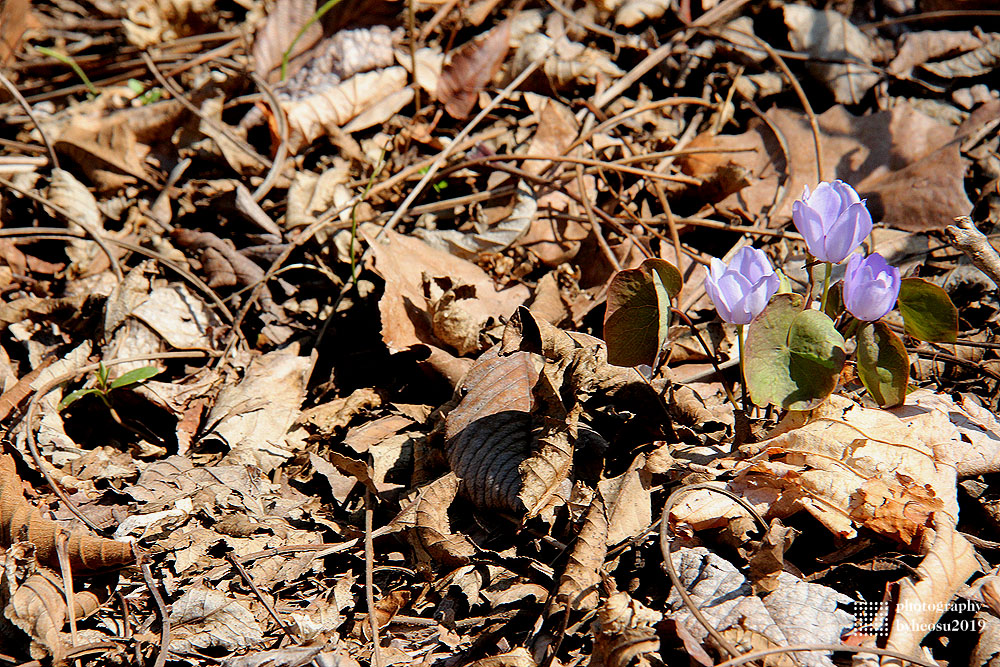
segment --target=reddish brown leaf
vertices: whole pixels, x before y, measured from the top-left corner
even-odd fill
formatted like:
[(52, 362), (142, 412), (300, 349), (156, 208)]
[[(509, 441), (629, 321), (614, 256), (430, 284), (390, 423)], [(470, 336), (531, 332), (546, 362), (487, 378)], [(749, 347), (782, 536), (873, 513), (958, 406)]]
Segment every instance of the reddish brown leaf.
[(511, 24), (509, 18), (487, 32), (468, 42), (451, 54), (450, 61), (444, 65), (438, 84), (437, 93), (438, 98), (444, 105), (446, 112), (454, 118), (463, 119), (468, 117), (476, 102), (478, 94), (492, 79), (499, 70), (508, 52), (511, 29)]

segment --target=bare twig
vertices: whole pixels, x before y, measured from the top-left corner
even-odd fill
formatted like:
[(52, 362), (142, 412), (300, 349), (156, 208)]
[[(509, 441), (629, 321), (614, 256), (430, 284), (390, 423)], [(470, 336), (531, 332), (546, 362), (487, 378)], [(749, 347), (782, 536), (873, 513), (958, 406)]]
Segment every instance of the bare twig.
[(714, 484), (704, 483), (684, 486), (673, 491), (665, 503), (660, 522), (660, 545), (663, 557), (663, 563), (672, 584), (685, 605), (719, 645), (723, 648), (736, 660), (742, 657), (738, 650), (711, 624), (691, 598), (679, 577), (672, 560), (672, 543), (670, 527), (669, 514), (672, 509), (687, 492), (704, 489), (727, 496), (747, 510), (766, 532), (768, 525), (752, 506), (743, 498)]
[(0, 72), (0, 82), (10, 93), (21, 106), (32, 122), (35, 126), (41, 136), (50, 157), (52, 167), (57, 169), (60, 168), (57, 156), (51, 143), (46, 133), (38, 121), (30, 105), (27, 101), (14, 85)]
[(374, 551), (372, 538), (373, 526), (373, 512), (371, 491), (366, 488), (365, 493), (365, 589), (369, 623), (373, 645), (373, 667), (382, 667), (383, 663), (380, 648), (378, 623), (374, 599), (374, 585), (373, 581)]
[(955, 218), (955, 224), (946, 226), (944, 232), (950, 245), (964, 253), (975, 266), (988, 276), (995, 285), (1000, 289), (1000, 256), (989, 240), (977, 227), (969, 216), (960, 216)]
[(285, 635), (294, 642), (298, 642), (299, 638), (278, 614), (275, 608), (264, 596), (250, 575), (240, 562), (238, 557), (231, 552), (226, 554), (226, 558), (233, 566), (244, 581), (274, 620)]
[(24, 189), (5, 179), (0, 178), (0, 185), (26, 196), (52, 209), (66, 220), (68, 224), (73, 224), (84, 230), (91, 239), (97, 244), (107, 257), (112, 271), (120, 282), (125, 278), (119, 260), (111, 251), (107, 244), (107, 240), (99, 231), (88, 224), (82, 222), (65, 209), (46, 198), (29, 190)]
[(157, 584), (152, 574), (148, 563), (143, 562), (141, 565), (141, 570), (143, 577), (156, 608), (157, 614), (160, 618), (161, 624), (160, 649), (155, 661), (153, 667), (164, 667), (169, 653), (169, 649), (171, 632), (169, 616), (166, 609), (166, 606), (158, 589)]

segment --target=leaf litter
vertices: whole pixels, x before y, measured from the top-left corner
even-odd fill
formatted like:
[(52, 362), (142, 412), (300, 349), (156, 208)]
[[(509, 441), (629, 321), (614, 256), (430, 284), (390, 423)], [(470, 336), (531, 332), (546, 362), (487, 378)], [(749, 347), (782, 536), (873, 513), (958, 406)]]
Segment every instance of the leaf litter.
[[(397, 3), (190, 0), (71, 3), (10, 0), (2, 5), (0, 124), (0, 404), (5, 437), (0, 469), (1, 660), (17, 663), (290, 665), (646, 665), (755, 659), (769, 665), (826, 665), (866, 646), (856, 661), (988, 664), (999, 651), (995, 554), (1000, 530), (997, 320), (995, 286), (941, 234), (954, 217), (968, 215), (989, 233), (1000, 220), (996, 67), (998, 41), (962, 2), (945, 18), (922, 13), (943, 4), (708, 1)], [(948, 294), (956, 326), (936, 336), (918, 322), (886, 320), (882, 338), (901, 341), (914, 378), (880, 409), (859, 396), (882, 380), (849, 362), (829, 379), (838, 389), (828, 400), (743, 416), (727, 402), (736, 376), (737, 332), (713, 319), (702, 285), (705, 264), (750, 243), (763, 248), (799, 289), (809, 282), (802, 242), (789, 226), (792, 203), (807, 185), (842, 178), (867, 198), (877, 224), (869, 243), (906, 270), (907, 305)], [(748, 369), (754, 396), (767, 392), (767, 369)]]

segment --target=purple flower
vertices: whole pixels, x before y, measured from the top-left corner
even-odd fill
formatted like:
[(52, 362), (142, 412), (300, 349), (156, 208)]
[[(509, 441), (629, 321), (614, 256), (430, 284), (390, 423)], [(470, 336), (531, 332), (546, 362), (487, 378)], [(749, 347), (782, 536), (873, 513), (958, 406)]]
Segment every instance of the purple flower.
[(712, 258), (710, 268), (704, 282), (705, 289), (712, 300), (721, 318), (730, 324), (743, 325), (750, 323), (765, 307), (770, 299), (778, 291), (780, 280), (766, 254), (761, 250), (746, 246), (738, 251), (728, 266), (718, 259)]
[(874, 224), (865, 203), (851, 186), (839, 180), (831, 182), (821, 182), (812, 193), (805, 187), (802, 199), (793, 203), (792, 217), (795, 226), (805, 239), (810, 253), (821, 261), (836, 263), (843, 261), (870, 233)]
[(843, 297), (845, 306), (850, 313), (859, 320), (872, 321), (880, 319), (894, 307), (900, 290), (901, 276), (898, 268), (890, 266), (880, 254), (874, 253), (863, 259), (860, 254), (852, 254), (847, 266), (843, 286)]

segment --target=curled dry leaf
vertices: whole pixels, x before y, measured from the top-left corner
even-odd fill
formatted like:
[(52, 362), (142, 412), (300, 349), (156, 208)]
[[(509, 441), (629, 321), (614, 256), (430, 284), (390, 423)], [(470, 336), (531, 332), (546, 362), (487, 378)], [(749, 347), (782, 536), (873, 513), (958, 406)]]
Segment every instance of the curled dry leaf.
[[(905, 579), (900, 582), (895, 613), (886, 647), (905, 654), (916, 655), (920, 653), (920, 644), (924, 637), (946, 610), (950, 601), (958, 589), (979, 566), (973, 547), (955, 528), (955, 518), (939, 512), (935, 515), (933, 540), (918, 568), (914, 580)], [(881, 664), (894, 667), (901, 664), (897, 658), (884, 658)]]
[(601, 580), (601, 569), (607, 554), (607, 537), (609, 529), (609, 522), (602, 496), (599, 491), (595, 495), (587, 512), (563, 573), (560, 578), (559, 585), (555, 598), (556, 605), (550, 608), (550, 613), (560, 612), (567, 606), (574, 610), (591, 610), (597, 607), (599, 600), (599, 591), (597, 585)]
[[(70, 173), (62, 169), (53, 169), (51, 182), (47, 193), (50, 200), (68, 213), (66, 222), (71, 225), (78, 222), (87, 230), (99, 232), (103, 231), (103, 217), (98, 207), (96, 198), (85, 185)], [(104, 254), (93, 242), (80, 239), (68, 240), (67, 255), (71, 261), (76, 274), (85, 273), (94, 260)]]
[(511, 34), (511, 20), (507, 19), (488, 31), (463, 45), (452, 53), (442, 69), (441, 75), (437, 83), (437, 98), (442, 102), (447, 113), (458, 120), (467, 118), (476, 102), (480, 91), (490, 82), (500, 69), (508, 51)]
[(531, 655), (528, 650), (522, 647), (518, 647), (512, 651), (502, 654), (485, 658), (468, 663), (468, 667), (537, 667), (537, 663)]
[(466, 537), (452, 532), (447, 512), (458, 492), (461, 480), (453, 473), (449, 473), (422, 488), (415, 509), (415, 532), (423, 547), (434, 559), (449, 567), (454, 567), (467, 564), (476, 551), (476, 547)]
[(673, 0), (626, 0), (616, 9), (614, 21), (616, 25), (630, 28), (644, 21), (660, 18), (670, 9)]
[[(282, 102), (282, 107), (287, 116), (289, 131), (288, 146), (294, 154), (319, 138), (336, 132), (354, 118), (405, 87), (408, 75), (405, 69), (399, 66), (392, 66), (381, 70), (357, 74), (342, 82), (302, 99)], [(398, 110), (397, 106), (377, 122), (385, 121)], [(389, 112), (391, 105), (383, 108), (383, 112)]]
[(658, 651), (660, 647), (660, 641), (655, 626), (662, 620), (662, 614), (645, 606), (624, 592), (618, 592), (610, 596), (598, 611), (594, 627), (595, 636), (593, 656), (590, 663), (590, 667), (626, 667), (632, 664), (644, 664), (640, 661), (632, 662), (637, 656)]
[[(803, 508), (834, 533), (849, 538), (856, 535), (856, 526), (861, 525), (912, 549), (918, 549), (935, 513), (958, 517), (955, 465), (936, 456), (936, 447), (946, 438), (957, 437), (948, 417), (941, 411), (921, 411), (901, 418), (890, 412), (858, 406), (845, 397), (834, 395), (824, 404), (809, 412), (790, 412), (770, 438), (746, 450), (754, 455), (727, 489), (751, 501), (762, 515), (783, 518)], [(746, 512), (730, 500), (709, 491), (697, 490), (685, 497), (671, 512), (671, 521), (688, 524), (696, 529), (726, 525), (730, 519)]]
[(887, 73), (903, 78), (909, 78), (914, 67), (950, 53), (966, 51), (982, 46), (983, 39), (969, 31), (927, 30), (901, 34), (896, 55), (886, 68)]
[(953, 78), (976, 77), (986, 74), (994, 70), (1000, 63), (1000, 38), (988, 41), (978, 48), (951, 59), (932, 63), (923, 63), (921, 68), (943, 78)]
[(446, 454), (452, 469), (463, 480), (466, 491), (478, 507), (500, 509), (521, 514), (526, 509), (518, 497), (521, 487), (518, 467), (530, 454), (533, 445), (531, 412), (534, 405), (532, 390), (538, 378), (537, 363), (529, 353), (520, 353), (500, 358), (493, 349), (480, 357), (463, 380), (464, 397), (457, 407), (448, 415), (445, 428)]
[(550, 81), (558, 88), (564, 88), (576, 83), (585, 84), (595, 84), (599, 78), (607, 79), (623, 75), (623, 71), (609, 59), (605, 52), (571, 41), (564, 37), (555, 40), (541, 33), (534, 33), (523, 37), (511, 62), (510, 71), (506, 74), (512, 79), (525, 69), (535, 60), (544, 56), (551, 49), (555, 50), (543, 60), (542, 70)]
[[(65, 637), (62, 630), (68, 618), (68, 606), (65, 596), (65, 587), (62, 578), (53, 572), (37, 566), (34, 546), (29, 542), (18, 542), (11, 546), (2, 558), (3, 580), (0, 584), (0, 604), (4, 618), (29, 636), (32, 640), (31, 655), (37, 658), (49, 655), (56, 661), (61, 660), (65, 652)], [(110, 591), (106, 586), (89, 590), (75, 591), (73, 597), (73, 616), (79, 620), (96, 612), (110, 595)]]
[[(22, 489), (23, 483), (16, 471), (14, 459), (9, 455), (1, 455), (0, 460), (0, 545), (10, 546), (26, 532), (27, 540), (35, 545), (37, 558), (40, 562), (54, 567), (58, 567), (57, 540), (59, 533), (66, 530), (61, 524), (45, 517), (42, 511), (32, 505), (25, 499)], [(74, 572), (83, 573), (113, 568), (133, 562), (135, 558), (131, 544), (88, 534), (85, 529), (77, 528), (70, 531), (67, 546), (71, 566)]]
[(783, 5), (785, 23), (789, 28), (789, 40), (795, 50), (808, 52), (813, 59), (821, 59), (826, 62), (810, 61), (809, 68), (813, 75), (826, 85), (840, 104), (856, 104), (879, 81), (879, 75), (872, 67), (872, 59), (876, 49), (872, 40), (840, 13), (832, 10), (821, 11), (802, 5)]

